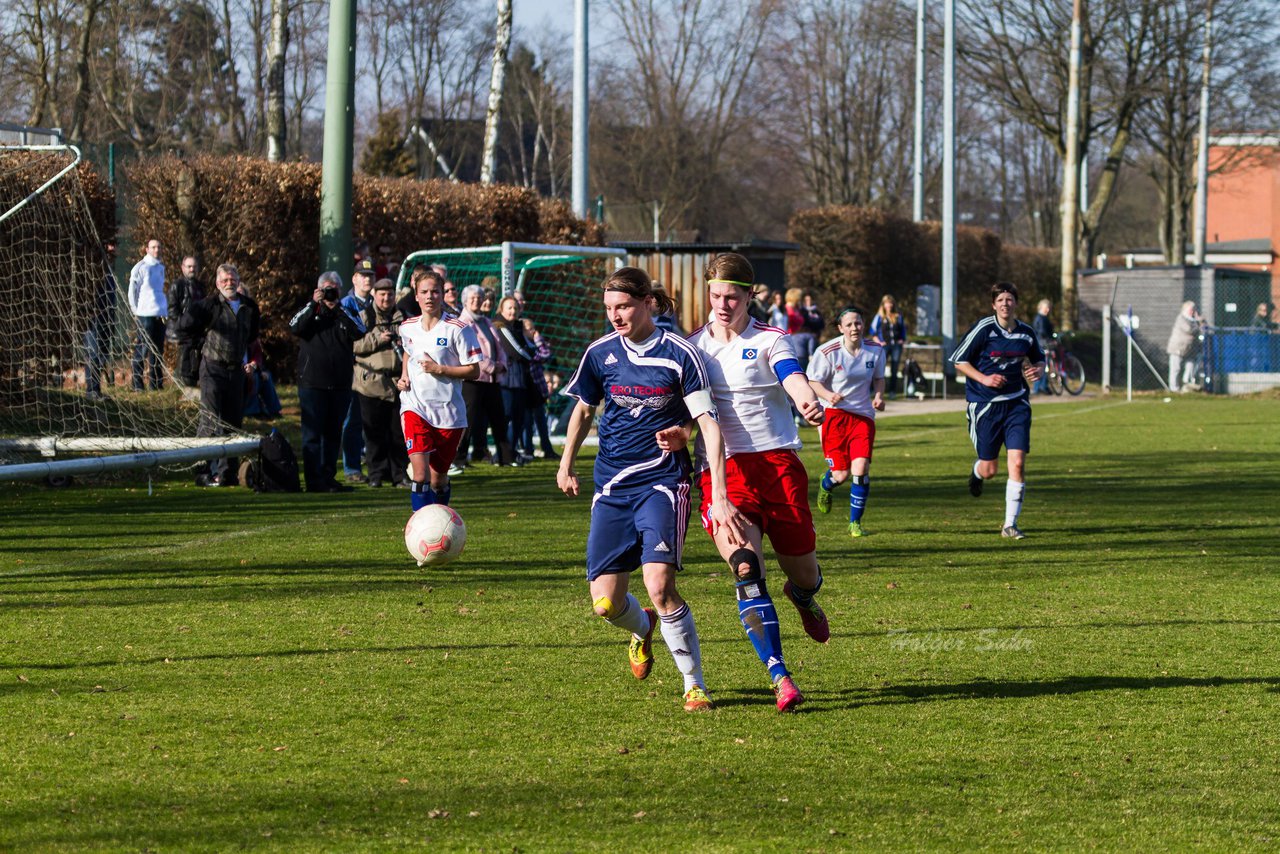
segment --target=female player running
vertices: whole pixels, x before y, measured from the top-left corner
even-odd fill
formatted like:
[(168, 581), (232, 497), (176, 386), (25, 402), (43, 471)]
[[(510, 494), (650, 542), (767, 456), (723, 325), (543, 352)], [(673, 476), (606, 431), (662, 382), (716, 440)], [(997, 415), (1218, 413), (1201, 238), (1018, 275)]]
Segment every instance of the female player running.
[[(727, 452), (726, 473), (730, 500), (748, 520), (745, 545), (735, 542), (709, 512), (714, 497), (709, 471), (701, 473), (703, 523), (736, 577), (740, 619), (760, 659), (768, 668), (780, 711), (791, 711), (804, 700), (784, 662), (776, 609), (765, 585), (762, 539), (767, 535), (787, 580), (782, 590), (799, 611), (805, 631), (815, 640), (826, 643), (830, 635), (827, 618), (814, 599), (823, 581), (815, 553), (815, 533), (808, 500), (808, 477), (796, 452), (801, 444), (792, 413), (792, 405), (810, 425), (821, 424), (824, 414), (799, 364), (786, 331), (752, 319), (747, 313), (754, 277), (753, 267), (742, 255), (727, 253), (712, 258), (705, 270), (712, 309), (711, 322), (691, 335), (690, 340), (704, 355)], [(699, 460), (715, 462), (716, 449), (704, 446), (699, 438)]]
[(819, 488), (817, 503), (820, 513), (830, 513), (833, 487), (850, 478), (850, 515), (849, 532), (852, 537), (864, 536), (861, 522), (869, 492), (868, 475), (875, 435), (875, 412), (884, 410), (885, 349), (863, 340), (864, 323), (860, 310), (850, 307), (843, 310), (838, 319), (842, 335), (821, 345), (808, 366), (809, 384), (827, 409), (821, 430), (823, 453), (828, 465)]
[(399, 332), (403, 354), (402, 372), (396, 383), (401, 392), (401, 421), (410, 465), (411, 505), (414, 511), (434, 503), (450, 504), (451, 486), (447, 472), (454, 460), (459, 443), (467, 425), (465, 405), (462, 392), (463, 381), (478, 377), (481, 349), (473, 328), (455, 318), (444, 319), (443, 277), (434, 269), (419, 267), (414, 271), (412, 279), (415, 296), (423, 314), (400, 323)]
[[(698, 636), (689, 607), (676, 591), (675, 576), (680, 567), (690, 508), (690, 461), (686, 446), (690, 420), (697, 422), (700, 437), (716, 461), (709, 471), (708, 524), (728, 541), (741, 543), (745, 523), (726, 498), (722, 439), (704, 365), (697, 351), (684, 339), (655, 327), (653, 316), (673, 309), (671, 297), (654, 290), (648, 275), (635, 267), (623, 267), (604, 282), (604, 307), (614, 332), (591, 343), (563, 393), (575, 398), (557, 478), (558, 487), (569, 497), (579, 494), (579, 479), (573, 468), (576, 454), (585, 439), (598, 404), (605, 402), (598, 431), (600, 445), (594, 468), (595, 489), (587, 547), (587, 574), (596, 615), (633, 634), (628, 653), (632, 671), (639, 680), (648, 677), (652, 667), (651, 638), (657, 625), (684, 680), (684, 709), (691, 712), (712, 708), (703, 677)], [(629, 574), (639, 566), (654, 609), (645, 609), (628, 590)]]

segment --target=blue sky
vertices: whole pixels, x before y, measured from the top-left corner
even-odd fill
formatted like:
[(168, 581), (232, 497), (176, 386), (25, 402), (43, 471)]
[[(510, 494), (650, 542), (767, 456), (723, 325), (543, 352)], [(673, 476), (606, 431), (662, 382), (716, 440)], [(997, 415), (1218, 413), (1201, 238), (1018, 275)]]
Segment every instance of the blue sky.
[[(518, 32), (529, 33), (540, 28), (544, 22), (550, 22), (555, 29), (571, 34), (573, 29), (573, 21), (575, 0), (512, 0), (514, 23)], [(598, 4), (592, 3), (589, 11), (598, 13), (596, 8)]]

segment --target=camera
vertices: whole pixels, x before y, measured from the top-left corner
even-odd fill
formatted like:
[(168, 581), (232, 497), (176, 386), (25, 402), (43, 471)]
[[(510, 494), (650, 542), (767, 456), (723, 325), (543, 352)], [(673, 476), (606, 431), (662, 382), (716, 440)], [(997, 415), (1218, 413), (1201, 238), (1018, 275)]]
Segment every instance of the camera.
[(329, 301), (337, 301), (341, 295), (339, 289), (336, 285), (330, 284), (326, 284), (321, 291), (323, 299)]

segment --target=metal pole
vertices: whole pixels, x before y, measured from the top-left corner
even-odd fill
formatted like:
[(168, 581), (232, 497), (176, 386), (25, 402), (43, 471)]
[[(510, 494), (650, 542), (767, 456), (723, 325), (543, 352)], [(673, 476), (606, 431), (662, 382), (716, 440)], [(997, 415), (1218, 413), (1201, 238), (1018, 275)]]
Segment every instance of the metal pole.
[(955, 57), (955, 0), (946, 0), (944, 11), (944, 45), (943, 194), (941, 244), (942, 268), (941, 272), (944, 398), (948, 373), (954, 377), (954, 370), (949, 359), (955, 345), (957, 326), (956, 310), (957, 306), (955, 242)]
[(1211, 74), (1212, 34), (1211, 30), (1214, 1), (1209, 0), (1206, 11), (1199, 124), (1197, 167), (1197, 181), (1194, 238), (1194, 265), (1203, 266), (1206, 262), (1207, 215), (1208, 138), (1210, 81)]
[(589, 108), (588, 73), (589, 62), (588, 0), (575, 0), (574, 84), (573, 103), (572, 204), (575, 215), (585, 219), (589, 214), (588, 181), (589, 156), (588, 143)]
[(917, 0), (916, 35), (916, 65), (914, 119), (913, 186), (913, 221), (918, 222), (924, 221), (923, 181), (924, 109), (925, 85), (925, 0)]
[(321, 199), (320, 244), (321, 269), (337, 271), (349, 283), (353, 267), (352, 241), (352, 196), (356, 15), (356, 0), (332, 0), (330, 7)]
[(1064, 330), (1074, 330), (1076, 311), (1076, 277), (1080, 179), (1079, 172), (1080, 153), (1079, 149), (1081, 34), (1082, 0), (1073, 0), (1073, 10), (1070, 34), (1070, 45), (1066, 139), (1061, 207), (1062, 228), (1060, 262), (1062, 266), (1060, 283), (1062, 310), (1061, 317)]
[(1101, 386), (1104, 394), (1109, 394), (1111, 383), (1111, 329), (1112, 309), (1111, 304), (1102, 306), (1102, 369)]

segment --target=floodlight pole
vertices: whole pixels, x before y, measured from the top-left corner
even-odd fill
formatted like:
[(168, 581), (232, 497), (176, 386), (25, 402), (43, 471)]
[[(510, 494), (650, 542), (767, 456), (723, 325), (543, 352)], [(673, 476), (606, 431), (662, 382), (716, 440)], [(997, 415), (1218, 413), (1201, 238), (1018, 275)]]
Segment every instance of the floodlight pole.
[(956, 208), (955, 183), (955, 0), (946, 0), (944, 10), (944, 51), (943, 190), (941, 244), (942, 266), (941, 272), (944, 399), (946, 394), (947, 375), (955, 376), (950, 358), (956, 342), (957, 318), (955, 223)]
[(356, 19), (356, 0), (331, 0), (329, 26), (320, 221), (320, 257), (322, 270), (336, 270), (346, 283), (350, 281), (354, 261), (352, 251), (352, 202)]
[(1065, 138), (1066, 149), (1063, 167), (1064, 171), (1061, 210), (1062, 228), (1060, 262), (1061, 319), (1064, 332), (1075, 328), (1076, 306), (1076, 280), (1079, 221), (1080, 157), (1079, 145), (1082, 0), (1073, 0), (1073, 11), (1070, 35), (1070, 49)]
[(1206, 12), (1199, 122), (1197, 167), (1197, 181), (1194, 238), (1194, 265), (1203, 266), (1206, 262), (1208, 150), (1209, 100), (1210, 90), (1212, 43), (1212, 19), (1215, 0), (1208, 0)]
[(572, 206), (575, 214), (584, 220), (589, 214), (588, 179), (588, 164), (589, 88), (588, 77), (589, 55), (588, 24), (588, 0), (575, 0), (574, 83), (572, 129), (573, 142), (572, 157)]
[(916, 33), (916, 56), (914, 122), (913, 181), (913, 221), (918, 222), (923, 221), (924, 215), (923, 184), (924, 109), (925, 85), (925, 0), (917, 0)]

